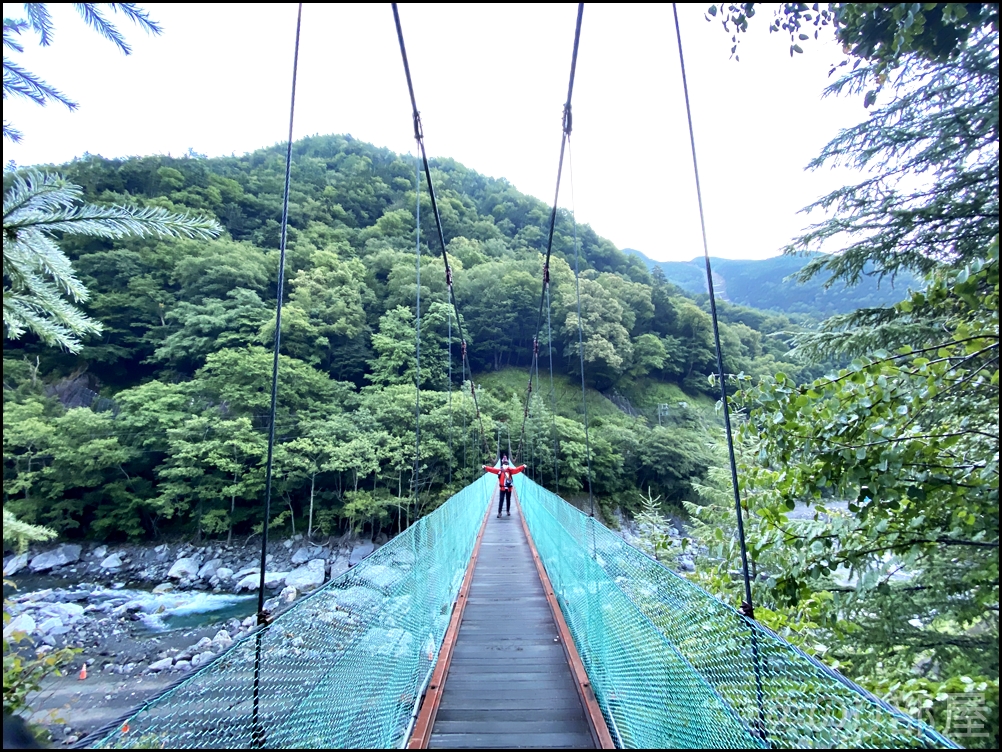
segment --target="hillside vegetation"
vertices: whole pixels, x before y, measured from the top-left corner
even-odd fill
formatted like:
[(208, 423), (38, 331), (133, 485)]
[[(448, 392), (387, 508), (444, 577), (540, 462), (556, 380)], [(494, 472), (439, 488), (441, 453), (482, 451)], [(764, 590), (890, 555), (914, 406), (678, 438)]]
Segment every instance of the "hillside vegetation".
[[(89, 156), (60, 168), (89, 200), (197, 212), (216, 217), (226, 232), (216, 240), (99, 240), (67, 236), (62, 243), (91, 296), (84, 310), (104, 327), (75, 354), (56, 351), (29, 337), (5, 347), (5, 506), (27, 522), (47, 525), (68, 536), (155, 537), (168, 533), (231, 537), (260, 530), (279, 228), (284, 154), (275, 147), (237, 158), (149, 157), (113, 161)], [(278, 518), (291, 529), (333, 534), (351, 525), (370, 532), (404, 525), (479, 473), (503, 434), (517, 448), (541, 290), (542, 261), (549, 209), (501, 180), (488, 179), (448, 159), (434, 162), (434, 175), (486, 438), (481, 437), (453, 324), (451, 401), (445, 275), (438, 247), (422, 234), (421, 451), (418, 495), (413, 497), (415, 428), (415, 187), (411, 161), (346, 136), (305, 138), (294, 145), (277, 438)], [(678, 505), (711, 463), (703, 417), (675, 410), (678, 401), (695, 403), (708, 392), (715, 359), (708, 313), (693, 299), (583, 226), (581, 298), (590, 407), (593, 485), (602, 508), (636, 508), (642, 488)], [(554, 239), (552, 331), (558, 416), (550, 415), (547, 326), (541, 332), (542, 365), (521, 455), (536, 476), (571, 493), (584, 489), (587, 475), (578, 369), (571, 219), (561, 211)], [(803, 370), (789, 355), (791, 323), (783, 317), (729, 307), (722, 329), (729, 370), (757, 375)], [(659, 426), (655, 396), (679, 414)], [(422, 187), (422, 215), (431, 216), (427, 190)]]
[[(781, 256), (760, 260), (711, 258), (716, 293), (723, 299), (738, 305), (790, 314), (800, 314), (816, 320), (866, 307), (875, 307), (894, 303), (904, 297), (909, 288), (918, 289), (923, 283), (910, 272), (905, 269), (893, 279), (866, 275), (854, 286), (837, 279), (827, 290), (825, 277), (801, 281), (794, 277), (811, 260), (821, 256), (815, 253), (801, 256)], [(688, 292), (699, 295), (706, 294), (705, 262), (701, 256), (688, 262), (654, 261), (636, 249), (624, 249), (624, 253), (642, 260), (652, 271), (659, 266), (668, 281)]]

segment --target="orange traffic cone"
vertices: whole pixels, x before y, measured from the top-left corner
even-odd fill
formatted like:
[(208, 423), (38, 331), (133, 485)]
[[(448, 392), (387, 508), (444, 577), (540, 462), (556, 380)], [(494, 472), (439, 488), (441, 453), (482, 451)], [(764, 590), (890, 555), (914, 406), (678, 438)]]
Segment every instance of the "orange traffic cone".
[(82, 667), (79, 674), (79, 680), (87, 680), (87, 666), (85, 662)]

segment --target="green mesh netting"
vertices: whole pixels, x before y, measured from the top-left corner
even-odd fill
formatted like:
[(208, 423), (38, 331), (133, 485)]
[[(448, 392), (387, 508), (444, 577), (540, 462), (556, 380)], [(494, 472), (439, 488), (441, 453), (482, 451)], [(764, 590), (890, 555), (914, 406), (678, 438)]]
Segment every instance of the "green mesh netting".
[(615, 742), (625, 748), (823, 748), (832, 747), (921, 748), (957, 746), (925, 724), (893, 708), (623, 541), (619, 536), (521, 474), (514, 479), (522, 510)]
[(152, 748), (233, 748), (266, 747), (329, 748), (398, 746), (406, 735), (419, 693), (435, 662), (468, 561), (496, 481), (493, 476), (484, 476), (322, 589), (283, 614), (258, 634), (252, 634), (170, 691), (154, 699), (104, 737), (94, 746)]

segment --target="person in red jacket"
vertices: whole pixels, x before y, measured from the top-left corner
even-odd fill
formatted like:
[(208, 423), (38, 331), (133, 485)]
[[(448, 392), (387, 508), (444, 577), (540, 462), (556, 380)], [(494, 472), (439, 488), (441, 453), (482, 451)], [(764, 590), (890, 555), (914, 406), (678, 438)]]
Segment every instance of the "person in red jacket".
[(507, 515), (510, 516), (510, 503), (513, 484), (512, 476), (524, 471), (525, 466), (521, 465), (517, 467), (510, 467), (506, 456), (502, 456), (499, 468), (488, 466), (482, 466), (485, 471), (498, 475), (499, 479), (499, 499), (498, 518), (502, 517), (502, 507), (506, 506)]

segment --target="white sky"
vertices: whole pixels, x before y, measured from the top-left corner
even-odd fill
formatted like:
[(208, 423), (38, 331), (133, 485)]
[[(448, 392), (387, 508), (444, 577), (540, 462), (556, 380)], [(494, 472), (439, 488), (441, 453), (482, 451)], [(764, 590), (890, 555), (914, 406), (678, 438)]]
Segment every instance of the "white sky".
[[(119, 24), (135, 50), (128, 58), (84, 25), (68, 5), (52, 4), (57, 27), (52, 47), (39, 48), (33, 35), (24, 36), (26, 52), (15, 59), (81, 104), (76, 113), (54, 104), (43, 109), (25, 100), (6, 100), (3, 115), (26, 135), (21, 145), (4, 143), (4, 158), (22, 165), (65, 162), (86, 152), (111, 157), (157, 153), (181, 155), (190, 147), (209, 156), (244, 153), (286, 139), (296, 7), (292, 4), (189, 5), (144, 3), (166, 34), (150, 38), (127, 23)], [(837, 131), (866, 117), (860, 98), (820, 100), (830, 66), (842, 57), (833, 40), (805, 43), (805, 54), (790, 59), (787, 36), (766, 32), (771, 11), (762, 12), (739, 46), (740, 63), (729, 59), (730, 35), (702, 18), (707, 2), (679, 6), (712, 256), (762, 259), (773, 255), (807, 223), (799, 208), (846, 181), (844, 173), (805, 173), (803, 167)], [(682, 88), (670, 5), (586, 4), (574, 96), (574, 186), (578, 218), (621, 247), (634, 247), (659, 260), (688, 260), (702, 253)], [(520, 190), (551, 203), (577, 5), (402, 5), (400, 12), (429, 155), (451, 157), (480, 173), (508, 179)], [(410, 107), (389, 4), (306, 4), (304, 10), (294, 135), (342, 133), (400, 152), (413, 152)], [(4, 3), (4, 16), (21, 15), (20, 6)], [(560, 203), (570, 207), (569, 182)]]

